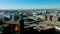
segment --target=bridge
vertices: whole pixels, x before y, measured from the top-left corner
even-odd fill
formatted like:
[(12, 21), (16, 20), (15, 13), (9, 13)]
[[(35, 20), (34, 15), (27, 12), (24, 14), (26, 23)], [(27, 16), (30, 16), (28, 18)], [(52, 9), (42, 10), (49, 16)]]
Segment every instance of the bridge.
[(0, 15), (4, 16), (8, 18), (10, 18), (10, 15), (5, 15), (4, 13), (0, 13)]

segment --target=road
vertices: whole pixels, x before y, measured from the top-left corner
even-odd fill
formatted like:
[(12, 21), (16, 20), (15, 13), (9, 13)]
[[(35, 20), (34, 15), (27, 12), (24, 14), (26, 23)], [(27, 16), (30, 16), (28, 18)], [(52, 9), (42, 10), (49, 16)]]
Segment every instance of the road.
[(5, 23), (14, 24), (18, 24), (20, 22), (18, 21), (2, 21)]
[(25, 26), (25, 28), (32, 27), (34, 27), (36, 29), (45, 30), (57, 27), (60, 27), (60, 22), (56, 21), (58, 22), (48, 21), (43, 21), (45, 22), (41, 22), (38, 24), (30, 24), (29, 26)]

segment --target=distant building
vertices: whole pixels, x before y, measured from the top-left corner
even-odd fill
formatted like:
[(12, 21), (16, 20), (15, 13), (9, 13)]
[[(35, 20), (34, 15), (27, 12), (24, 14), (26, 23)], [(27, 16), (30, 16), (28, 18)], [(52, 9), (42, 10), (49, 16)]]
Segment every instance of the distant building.
[(33, 12), (33, 16), (37, 16), (37, 13), (35, 12)]
[(16, 14), (14, 16), (14, 21), (18, 21), (20, 15)]

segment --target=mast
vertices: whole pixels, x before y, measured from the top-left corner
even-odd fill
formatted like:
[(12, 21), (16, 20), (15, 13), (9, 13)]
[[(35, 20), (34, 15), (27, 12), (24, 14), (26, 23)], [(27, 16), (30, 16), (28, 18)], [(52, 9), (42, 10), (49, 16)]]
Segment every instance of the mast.
[(23, 14), (22, 12), (20, 15), (19, 26), (19, 34), (23, 34), (24, 25)]

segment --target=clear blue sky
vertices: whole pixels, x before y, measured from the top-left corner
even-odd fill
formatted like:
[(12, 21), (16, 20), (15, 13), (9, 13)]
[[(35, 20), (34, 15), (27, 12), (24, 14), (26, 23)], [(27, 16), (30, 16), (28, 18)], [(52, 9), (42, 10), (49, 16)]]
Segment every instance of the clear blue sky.
[(50, 8), (60, 8), (60, 0), (0, 0), (0, 9), (38, 9), (36, 8), (40, 9), (44, 9), (47, 8), (45, 9)]

